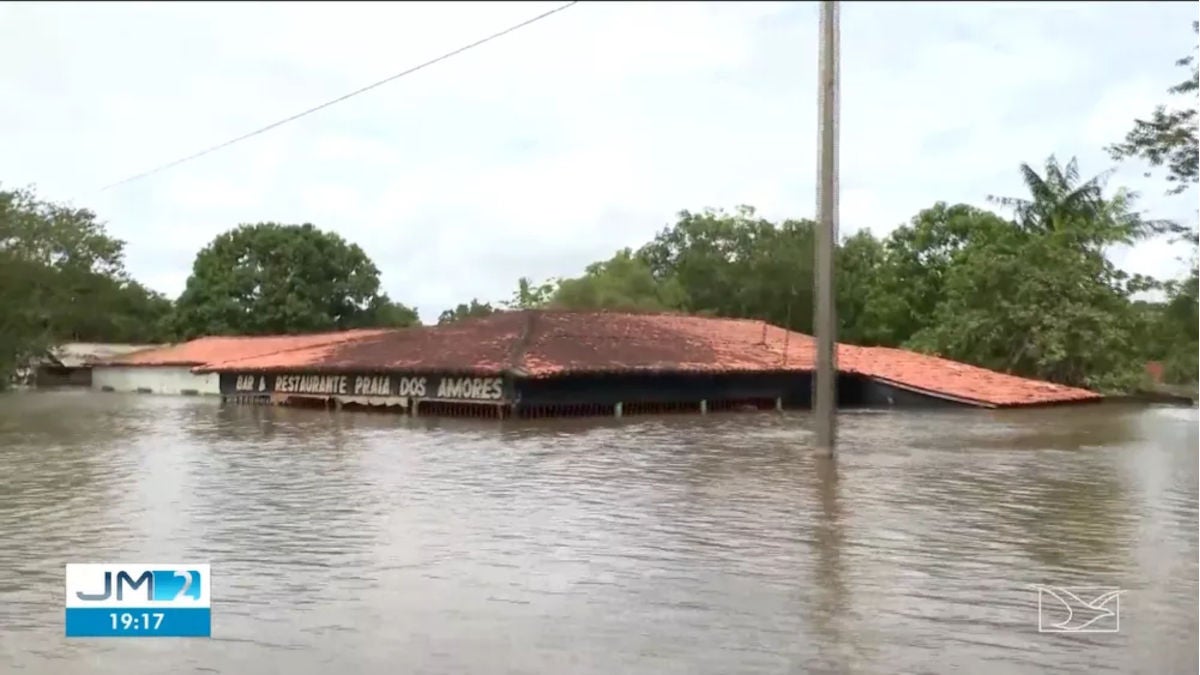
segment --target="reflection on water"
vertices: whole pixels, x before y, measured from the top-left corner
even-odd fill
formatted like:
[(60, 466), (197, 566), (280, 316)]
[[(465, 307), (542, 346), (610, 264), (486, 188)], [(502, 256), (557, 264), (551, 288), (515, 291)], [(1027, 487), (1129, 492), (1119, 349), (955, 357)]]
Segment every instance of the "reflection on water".
[[(44, 675), (83, 673), (428, 673), (1073, 672), (1195, 673), (1197, 669), (1197, 411), (1108, 405), (1038, 411), (844, 414), (840, 457), (832, 463), (807, 454), (809, 420), (802, 412), (518, 423), (413, 419), (388, 415), (220, 406), (209, 400), (55, 392), (4, 396), (0, 409), (0, 672)], [(214, 640), (67, 640), (61, 635), (64, 563), (156, 560), (211, 562), (214, 575)], [(1123, 588), (1119, 634), (1039, 635), (1034, 583)]]

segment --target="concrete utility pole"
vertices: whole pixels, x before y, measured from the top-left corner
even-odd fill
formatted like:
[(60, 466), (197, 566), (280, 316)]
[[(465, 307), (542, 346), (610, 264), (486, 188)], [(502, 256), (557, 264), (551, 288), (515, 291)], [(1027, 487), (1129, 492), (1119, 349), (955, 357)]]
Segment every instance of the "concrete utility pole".
[(818, 454), (830, 457), (834, 455), (836, 436), (836, 373), (836, 314), (834, 276), (834, 255), (838, 230), (838, 193), (837, 170), (839, 67), (839, 3), (835, 0), (821, 1), (820, 17), (819, 104), (818, 183), (817, 200), (818, 223), (815, 240), (815, 309), (814, 326), (817, 344), (817, 359), (813, 393), (816, 433), (816, 450)]

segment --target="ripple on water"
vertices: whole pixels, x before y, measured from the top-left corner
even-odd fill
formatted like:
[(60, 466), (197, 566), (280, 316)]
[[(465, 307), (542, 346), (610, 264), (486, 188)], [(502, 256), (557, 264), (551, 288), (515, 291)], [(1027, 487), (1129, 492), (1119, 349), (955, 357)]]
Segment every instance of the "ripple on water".
[[(0, 671), (41, 674), (198, 672), (226, 673), (563, 672), (581, 673), (920, 672), (1196, 672), (1197, 440), (1195, 411), (1100, 406), (1042, 411), (847, 414), (841, 418), (839, 459), (834, 464), (810, 457), (807, 414), (755, 414), (499, 424), (263, 408), (221, 408), (206, 400), (58, 392), (5, 397), (0, 411), (0, 614)], [(214, 639), (210, 641), (65, 641), (62, 637), (62, 567), (67, 561), (203, 559), (214, 565)], [(1037, 634), (1035, 582), (1127, 588), (1118, 635), (1054, 636)]]

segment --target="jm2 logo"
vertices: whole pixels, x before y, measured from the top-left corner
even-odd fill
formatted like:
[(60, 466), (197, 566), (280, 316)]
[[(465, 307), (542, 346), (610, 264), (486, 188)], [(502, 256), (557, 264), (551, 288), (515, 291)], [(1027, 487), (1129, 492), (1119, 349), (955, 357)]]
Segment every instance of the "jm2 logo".
[(103, 592), (94, 593), (76, 592), (77, 597), (84, 601), (104, 601), (114, 597), (118, 601), (124, 600), (125, 591), (131, 593), (144, 588), (147, 600), (169, 602), (189, 598), (199, 602), (201, 595), (201, 575), (199, 571), (193, 570), (180, 571), (174, 570), (147, 570), (135, 579), (126, 570), (115, 573), (104, 571)]

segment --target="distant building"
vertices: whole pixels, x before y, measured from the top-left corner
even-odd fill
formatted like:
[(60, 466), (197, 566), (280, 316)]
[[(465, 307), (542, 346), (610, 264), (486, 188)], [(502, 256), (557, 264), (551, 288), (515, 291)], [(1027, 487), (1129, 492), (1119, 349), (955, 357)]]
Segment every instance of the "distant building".
[(1145, 364), (1145, 372), (1154, 384), (1162, 384), (1164, 381), (1165, 368), (1163, 363), (1158, 361), (1150, 361)]
[(103, 391), (191, 395), (220, 393), (218, 374), (213, 373), (193, 373), (193, 368), (215, 361), (226, 361), (265, 356), (279, 352), (327, 345), (386, 331), (380, 330), (355, 330), (331, 333), (284, 336), (214, 336), (113, 357), (94, 363), (90, 380), (92, 388)]
[(41, 358), (33, 361), (29, 366), (18, 373), (18, 381), (38, 387), (65, 386), (90, 386), (92, 381), (92, 369), (96, 362), (109, 360), (130, 353), (158, 347), (152, 344), (118, 344), (69, 342), (52, 349)]

